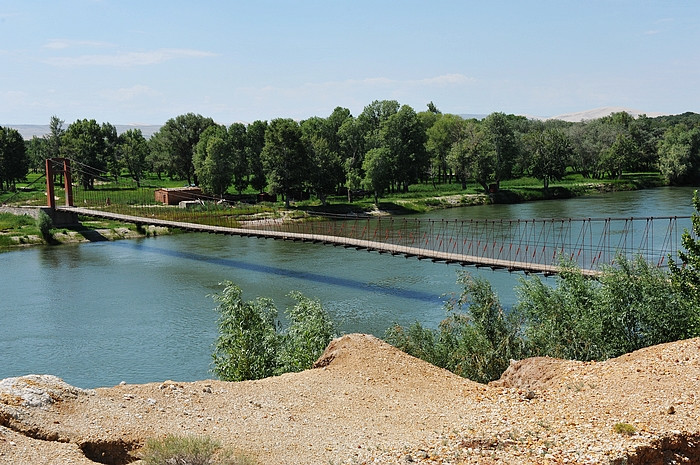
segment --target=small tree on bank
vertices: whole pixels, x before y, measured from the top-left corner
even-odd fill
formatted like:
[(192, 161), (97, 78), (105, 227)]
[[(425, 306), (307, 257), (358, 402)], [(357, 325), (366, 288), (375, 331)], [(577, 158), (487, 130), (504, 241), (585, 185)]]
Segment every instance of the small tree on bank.
[(281, 330), (276, 320), (279, 313), (271, 299), (259, 298), (250, 302), (244, 302), (240, 288), (231, 282), (227, 282), (222, 293), (214, 296), (215, 300), (219, 302), (217, 309), (220, 314), (218, 326), (219, 330), (213, 355), (213, 371), (220, 379), (228, 381), (238, 381), (263, 378), (287, 372), (296, 372), (311, 368), (312, 364), (319, 358), (329, 343), (336, 335), (335, 326), (319, 301), (308, 298), (297, 292), (289, 294), (298, 304), (285, 312), (290, 323), (286, 330)]

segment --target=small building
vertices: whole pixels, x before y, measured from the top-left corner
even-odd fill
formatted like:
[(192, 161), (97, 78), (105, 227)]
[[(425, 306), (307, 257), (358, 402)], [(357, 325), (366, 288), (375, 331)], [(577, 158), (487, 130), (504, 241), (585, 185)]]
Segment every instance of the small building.
[(177, 205), (182, 201), (198, 200), (203, 194), (201, 188), (197, 187), (180, 187), (178, 188), (162, 188), (155, 190), (155, 199), (157, 202), (161, 202), (166, 205)]

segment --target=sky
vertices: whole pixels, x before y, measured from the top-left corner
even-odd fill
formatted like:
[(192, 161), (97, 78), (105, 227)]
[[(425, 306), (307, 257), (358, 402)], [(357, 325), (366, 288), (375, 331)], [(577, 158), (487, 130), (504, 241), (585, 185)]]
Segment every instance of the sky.
[(86, 118), (114, 124), (160, 124), (183, 113), (197, 113), (223, 124), (287, 118), (327, 117), (339, 105), (357, 115), (373, 100), (392, 99), (422, 112), (431, 101), (445, 114), (488, 114), (495, 111), (545, 117), (609, 106), (621, 107), (648, 113), (678, 114), (688, 111), (700, 112), (700, 1), (694, 0), (393, 0), (250, 0), (244, 1), (116, 0), (0, 0), (0, 124), (47, 124), (54, 114), (67, 123)]

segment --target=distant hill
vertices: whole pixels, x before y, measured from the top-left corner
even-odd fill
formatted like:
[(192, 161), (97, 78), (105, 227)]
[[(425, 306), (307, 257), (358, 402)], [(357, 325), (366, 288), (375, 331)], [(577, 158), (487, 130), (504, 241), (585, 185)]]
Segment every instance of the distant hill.
[[(616, 112), (626, 112), (636, 118), (640, 115), (644, 114), (649, 117), (666, 116), (664, 113), (652, 112), (645, 112), (637, 110), (620, 107), (614, 107), (610, 106), (577, 112), (558, 115), (550, 117), (543, 117), (527, 115), (521, 115), (530, 119), (541, 120), (560, 120), (570, 122), (576, 122), (587, 121), (604, 117)], [(489, 115), (483, 114), (459, 114), (458, 116), (467, 119), (474, 118), (480, 120)]]
[(645, 112), (637, 110), (619, 107), (603, 107), (594, 109), (573, 113), (563, 114), (544, 119), (550, 119), (561, 120), (569, 122), (579, 122), (602, 118), (608, 116), (613, 113), (625, 112), (636, 118), (637, 117), (643, 114), (649, 117), (665, 116), (665, 114), (656, 112)]
[[(16, 124), (0, 124), (0, 126), (12, 128), (20, 132), (20, 133), (25, 140), (30, 140), (33, 136), (42, 137), (50, 133), (49, 125)], [(148, 125), (135, 124), (131, 125), (115, 125), (118, 135), (130, 129), (140, 129), (144, 137), (148, 139), (163, 126), (159, 125)]]

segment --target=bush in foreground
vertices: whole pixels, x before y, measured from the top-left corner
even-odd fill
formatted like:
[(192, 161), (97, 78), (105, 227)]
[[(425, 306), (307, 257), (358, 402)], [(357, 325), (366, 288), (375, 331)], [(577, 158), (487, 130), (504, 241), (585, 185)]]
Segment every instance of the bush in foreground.
[(142, 460), (145, 465), (256, 465), (256, 461), (245, 454), (235, 453), (223, 448), (219, 442), (208, 437), (181, 436), (169, 435), (161, 439), (149, 439), (142, 452)]
[(241, 288), (228, 281), (222, 293), (213, 297), (219, 302), (219, 332), (213, 355), (213, 371), (221, 380), (236, 381), (262, 378), (287, 372), (295, 372), (309, 369), (322, 353), (336, 334), (335, 326), (319, 301), (308, 298), (297, 292), (290, 294), (297, 302), (295, 306), (285, 310), (290, 325), (283, 331), (276, 320), (278, 312), (272, 300), (265, 298), (259, 298), (250, 302), (243, 301)]
[(386, 332), (387, 341), (410, 354), (473, 380), (483, 382), (498, 379), (511, 360), (535, 356), (546, 356), (587, 361), (611, 358), (645, 347), (700, 335), (700, 310), (688, 293), (664, 272), (638, 257), (631, 261), (620, 256), (615, 267), (607, 267), (597, 281), (587, 278), (577, 269), (567, 264), (553, 287), (536, 277), (522, 278), (518, 290), (518, 303), (507, 312), (503, 310), (495, 293), (487, 282), (471, 278), (468, 273), (462, 272), (458, 281), (465, 286), (461, 298), (448, 305), (448, 315), (435, 330), (424, 328), (418, 323), (408, 328), (395, 326)]

